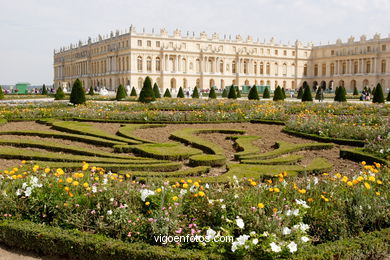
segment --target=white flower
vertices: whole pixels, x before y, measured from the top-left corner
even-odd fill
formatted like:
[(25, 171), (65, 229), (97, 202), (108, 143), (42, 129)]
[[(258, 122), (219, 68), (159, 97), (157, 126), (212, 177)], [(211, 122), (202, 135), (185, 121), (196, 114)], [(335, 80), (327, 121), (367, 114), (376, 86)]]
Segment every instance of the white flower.
[(30, 196), (32, 192), (32, 188), (31, 187), (27, 187), (25, 191), (25, 196), (29, 197)]
[(92, 192), (95, 193), (97, 192), (97, 187), (96, 186), (92, 186)]
[(298, 216), (299, 214), (299, 209), (294, 209), (292, 212), (292, 213), (294, 216)]
[(309, 225), (302, 223), (296, 225), (295, 226), (294, 224), (293, 229), (299, 229), (304, 232), (310, 228)]
[(110, 198), (110, 202), (113, 202), (114, 200), (114, 198)]
[(222, 209), (226, 209), (226, 205), (224, 204), (222, 204), (221, 207)]
[(288, 235), (291, 234), (291, 229), (287, 228), (289, 227), (284, 227), (282, 231), (283, 236), (284, 235)]
[[(180, 195), (181, 197), (185, 195), (187, 192), (187, 190), (183, 189), (180, 190)], [(153, 193), (153, 195), (154, 195), (154, 194)]]
[(271, 249), (272, 251), (278, 253), (276, 252), (281, 252), (281, 247), (276, 244), (277, 243), (272, 242), (271, 244), (270, 242)]
[(144, 201), (145, 201), (148, 196), (155, 195), (155, 192), (147, 189), (142, 189), (141, 191), (140, 189), (141, 196), (141, 200)]
[(306, 201), (304, 200), (297, 199), (295, 200), (298, 205), (301, 205), (305, 208), (310, 208), (310, 206), (308, 206)]
[(207, 182), (205, 185), (206, 190), (207, 189), (209, 189), (209, 184)]
[(108, 210), (107, 213), (107, 215), (112, 215), (113, 211), (112, 213), (112, 210)]
[(252, 242), (255, 246), (256, 245), (258, 244), (258, 239), (256, 238), (257, 239), (253, 239)]
[(317, 185), (318, 183), (318, 178), (316, 177), (314, 177), (313, 181), (314, 179), (314, 185)]
[(291, 210), (287, 210), (286, 212), (286, 216), (291, 216), (292, 215), (292, 211)]
[(240, 245), (244, 245), (246, 242), (250, 237), (249, 235), (242, 235), (238, 237), (237, 240), (238, 244)]
[(293, 241), (289, 243), (287, 247), (288, 247), (290, 252), (293, 253), (297, 251), (297, 244)]
[(237, 217), (236, 222), (236, 223), (239, 228), (243, 229), (245, 225), (243, 220), (239, 217)]
[(190, 188), (190, 192), (192, 193), (196, 192), (197, 189), (195, 185), (192, 185)]
[(233, 242), (232, 245), (232, 249), (231, 247), (232, 252), (235, 252), (236, 251), (238, 246), (238, 242)]
[(300, 238), (302, 239), (301, 240), (305, 243), (309, 241), (310, 239), (308, 237), (304, 236)]
[(206, 232), (206, 238), (211, 239), (213, 239), (215, 237), (216, 233), (217, 232), (212, 229), (210, 227)]
[(264, 233), (263, 231), (263, 236), (268, 237), (269, 235), (269, 233), (265, 231)]
[(251, 231), (250, 234), (252, 236), (253, 236), (257, 233), (255, 231)]
[(234, 196), (235, 199), (239, 198), (239, 196), (240, 195), (236, 194)]
[(22, 194), (22, 190), (20, 189), (19, 188), (16, 192), (17, 197), (18, 196), (21, 196)]
[(26, 189), (27, 185), (27, 183), (25, 181), (22, 185), (22, 189)]

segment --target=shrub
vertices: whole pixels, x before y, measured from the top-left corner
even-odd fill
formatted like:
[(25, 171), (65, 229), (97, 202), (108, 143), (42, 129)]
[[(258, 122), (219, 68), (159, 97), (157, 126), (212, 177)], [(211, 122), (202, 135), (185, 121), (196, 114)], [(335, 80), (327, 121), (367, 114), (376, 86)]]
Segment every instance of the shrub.
[(130, 96), (135, 97), (137, 96), (137, 93), (135, 87), (133, 87), (131, 91), (131, 92)]
[(370, 94), (374, 95), (376, 90), (376, 88), (374, 87), (371, 92)]
[(161, 96), (158, 85), (156, 84), (158, 83), (154, 83), (153, 90), (155, 97), (156, 98), (161, 98)]
[(297, 98), (298, 99), (302, 99), (303, 93), (303, 87), (300, 87), (298, 91)]
[(251, 100), (259, 100), (259, 97), (256, 86), (254, 85), (250, 90), (248, 94), (248, 99)]
[[(389, 93), (388, 93), (386, 101), (390, 101), (390, 90)], [(1, 93), (0, 95), (0, 100), (1, 98)]]
[(56, 92), (54, 98), (55, 96), (55, 100), (61, 100), (65, 98), (65, 93), (63, 91), (62, 87), (58, 87), (57, 91)]
[(282, 90), (283, 98), (286, 99), (285, 88), (283, 86)]
[(237, 93), (235, 88), (233, 85), (229, 87), (229, 91), (228, 96), (229, 99), (237, 99)]
[(85, 93), (84, 89), (82, 85), (82, 82), (77, 78), (74, 83), (72, 89), (70, 96), (70, 103), (74, 104), (75, 105), (79, 104), (83, 104), (86, 102)]
[(263, 98), (270, 98), (270, 93), (268, 87), (266, 87), (263, 93)]
[(191, 97), (194, 98), (199, 98), (199, 92), (196, 86), (194, 89)]
[(354, 97), (355, 96), (360, 94), (359, 93), (356, 86), (355, 85), (353, 92)]
[(342, 86), (338, 86), (340, 87), (336, 87), (335, 96), (334, 100), (340, 102), (346, 102), (346, 91), (344, 87)]
[(209, 98), (212, 99), (216, 99), (217, 98), (216, 94), (215, 89), (214, 87), (211, 87), (209, 94)]
[(225, 87), (222, 93), (222, 97), (224, 98), (228, 97), (228, 87)]
[(184, 97), (184, 92), (182, 88), (183, 87), (180, 87), (177, 95), (177, 98), (184, 98), (185, 96)]
[(273, 101), (283, 101), (284, 99), (283, 93), (281, 88), (282, 87), (278, 86), (277, 87), (275, 90), (274, 94)]
[(315, 99), (317, 100), (321, 100), (322, 99), (321, 94), (321, 88), (319, 88), (321, 87), (317, 88)]
[(307, 86), (306, 88), (305, 86), (302, 96), (302, 102), (308, 102), (313, 101), (311, 90), (309, 86)]
[(43, 84), (42, 91), (42, 95), (47, 95), (48, 94), (45, 84)]
[(172, 97), (170, 92), (168, 88), (167, 88), (165, 92), (163, 97), (171, 98)]
[(238, 86), (234, 86), (235, 90), (236, 90), (236, 94), (237, 98), (241, 98), (241, 93)]
[(384, 95), (381, 84), (379, 83), (378, 83), (375, 89), (375, 92), (373, 92), (373, 98), (372, 102), (375, 103), (383, 103), (385, 102)]
[(94, 94), (94, 90), (92, 86), (91, 86), (89, 90), (88, 95), (89, 95), (93, 96)]
[(0, 100), (3, 99), (4, 99), (4, 93), (1, 86), (0, 87)]
[(127, 94), (125, 89), (123, 85), (121, 83), (118, 87), (116, 95), (116, 100), (124, 100), (122, 99), (126, 98)]
[(139, 101), (143, 103), (149, 103), (153, 101), (155, 101), (154, 91), (153, 91), (151, 83), (151, 79), (147, 76), (143, 84), (143, 87), (140, 93), (139, 97)]
[(369, 89), (367, 90), (369, 94), (372, 94), (372, 92), (371, 88), (367, 88)]

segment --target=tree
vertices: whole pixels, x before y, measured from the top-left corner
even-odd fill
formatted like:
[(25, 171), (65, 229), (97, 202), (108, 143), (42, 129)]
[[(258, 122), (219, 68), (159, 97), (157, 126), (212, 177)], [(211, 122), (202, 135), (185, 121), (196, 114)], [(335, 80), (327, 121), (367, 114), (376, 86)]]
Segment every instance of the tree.
[(341, 86), (341, 90), (340, 99), (341, 102), (346, 102), (347, 100), (346, 98), (347, 94), (346, 90), (344, 86)]
[(259, 96), (257, 90), (257, 88), (254, 84), (253, 86), (250, 90), (248, 94), (248, 99), (251, 100), (259, 100)]
[(281, 87), (279, 86), (278, 85), (274, 92), (273, 101), (283, 101), (284, 99), (283, 93)]
[(163, 96), (164, 97), (171, 98), (172, 97), (170, 92), (168, 88), (167, 88)]
[(390, 92), (389, 90), (386, 101), (390, 101)]
[(237, 93), (235, 88), (232, 84), (229, 88), (228, 97), (228, 99), (237, 99)]
[(316, 100), (322, 100), (321, 93), (321, 88), (320, 87), (318, 88), (317, 89), (315, 97)]
[(303, 94), (304, 90), (303, 92), (303, 87), (300, 87), (298, 91), (297, 98), (298, 99), (302, 99)]
[(155, 96), (155, 98), (161, 98), (161, 96), (158, 85), (156, 84), (158, 83), (154, 83), (153, 87), (153, 91)]
[(89, 90), (88, 95), (89, 95), (93, 96), (94, 94), (94, 90), (92, 86), (91, 86)]
[(85, 95), (85, 91), (82, 85), (82, 82), (77, 78), (74, 83), (72, 87), (72, 90), (70, 96), (70, 103), (74, 104), (75, 105), (80, 104), (84, 104), (86, 101)]
[(222, 96), (224, 98), (228, 97), (228, 91), (229, 87), (226, 87), (223, 89)]
[(238, 86), (234, 86), (235, 90), (236, 90), (236, 94), (237, 98), (241, 98), (241, 93)]
[(217, 97), (215, 90), (214, 86), (213, 88), (212, 86), (209, 93), (209, 96), (207, 96), (211, 99), (216, 99)]
[(282, 89), (283, 99), (286, 99), (285, 88), (283, 87)]
[(127, 96), (126, 90), (125, 89), (123, 85), (121, 84), (120, 84), (117, 89), (116, 98), (117, 101), (125, 99)]
[(270, 98), (270, 92), (268, 88), (269, 87), (266, 87), (263, 93), (263, 98)]
[(184, 98), (185, 96), (184, 97), (184, 92), (182, 88), (183, 87), (180, 87), (177, 95), (177, 98)]
[(0, 85), (0, 100), (4, 99), (4, 93), (2, 88)]
[(378, 83), (375, 89), (375, 92), (373, 92), (373, 96), (374, 94), (372, 101), (374, 103), (383, 103), (385, 102), (384, 95), (381, 84), (379, 83)]
[(359, 95), (359, 93), (356, 86), (354, 86), (353, 94), (354, 96)]
[(311, 90), (309, 86), (308, 85), (304, 88), (302, 96), (302, 102), (308, 102), (313, 101)]
[(143, 87), (141, 90), (138, 101), (144, 103), (149, 103), (156, 100), (155, 99), (154, 92), (152, 88), (151, 79), (147, 76), (144, 81), (143, 83)]
[(42, 95), (47, 95), (48, 93), (47, 89), (46, 88), (45, 84), (43, 84), (42, 91)]
[(137, 96), (137, 93), (135, 88), (133, 85), (130, 96), (135, 97)]
[(195, 87), (191, 96), (193, 98), (199, 98), (199, 92), (197, 88), (198, 87)]
[(57, 89), (54, 98), (55, 96), (55, 100), (61, 100), (65, 98), (65, 94), (62, 88), (63, 87), (58, 87)]
[(340, 87), (336, 87), (335, 96), (334, 101), (343, 102), (347, 101), (346, 100), (346, 91), (344, 87), (342, 86), (338, 86)]

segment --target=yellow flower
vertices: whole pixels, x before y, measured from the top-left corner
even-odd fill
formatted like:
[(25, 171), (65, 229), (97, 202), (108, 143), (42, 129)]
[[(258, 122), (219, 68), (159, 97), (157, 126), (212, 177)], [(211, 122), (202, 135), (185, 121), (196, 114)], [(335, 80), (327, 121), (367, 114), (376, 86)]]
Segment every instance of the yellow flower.
[(173, 198), (171, 199), (175, 201), (179, 199), (178, 198), (177, 196), (173, 196), (175, 197), (171, 197)]
[(67, 193), (69, 191), (69, 187), (64, 187), (64, 189)]
[(382, 184), (384, 183), (380, 180), (377, 180), (377, 184)]
[(280, 189), (276, 187), (274, 188), (274, 192), (280, 192)]
[(369, 190), (371, 187), (369, 183), (365, 182), (364, 183), (365, 188)]
[(258, 208), (262, 208), (261, 209), (265, 207), (266, 206), (262, 203), (258, 203), (257, 207), (258, 205)]
[(49, 173), (50, 172), (50, 168), (45, 168), (44, 171), (45, 173)]
[(195, 182), (194, 185), (195, 187), (199, 187), (200, 186), (199, 182)]
[(65, 203), (63, 204), (65, 208), (66, 207), (68, 206), (68, 203)]
[(78, 181), (74, 181), (72, 185), (74, 186), (78, 186), (79, 184), (79, 182)]
[(273, 188), (269, 188), (269, 191), (272, 192), (275, 190)]
[(198, 194), (200, 197), (204, 197), (205, 195), (206, 194), (202, 191), (199, 191)]
[(57, 175), (59, 175), (59, 176), (64, 174), (64, 171), (60, 168), (59, 167), (56, 171)]
[(356, 185), (359, 181), (356, 179), (351, 182)]
[(159, 188), (155, 190), (157, 191), (155, 192), (159, 193), (163, 190), (160, 188)]
[(374, 180), (376, 180), (374, 176), (369, 176), (368, 180), (374, 182), (376, 181)]
[(273, 208), (273, 212), (275, 213), (279, 210), (277, 208)]
[(328, 176), (330, 174), (326, 173), (323, 173), (324, 176)]
[(96, 177), (94, 178), (96, 182), (97, 181), (99, 180), (99, 177)]
[(144, 203), (146, 204), (144, 205), (149, 206), (150, 204), (150, 202), (148, 201)]
[(347, 184), (349, 186), (353, 186), (353, 183), (350, 181), (348, 181)]
[(26, 164), (26, 161), (24, 160), (23, 159), (21, 163), (23, 164)]
[(192, 183), (192, 180), (190, 179), (187, 180), (188, 183)]
[(329, 200), (329, 199), (322, 195), (321, 194), (321, 198), (326, 202), (330, 201)]
[(315, 200), (312, 198), (308, 198), (308, 202), (313, 202)]
[(367, 162), (363, 161), (360, 163), (364, 166), (367, 164), (365, 163)]
[(347, 176), (343, 176), (341, 180), (343, 182), (347, 182), (348, 181), (348, 177)]
[(184, 183), (183, 186), (184, 189), (187, 189), (188, 188), (188, 184), (186, 183)]
[(361, 176), (360, 175), (357, 179), (357, 181), (363, 181), (365, 179)]
[(84, 165), (83, 163), (82, 170), (85, 171), (89, 168), (89, 164), (88, 163), (85, 163)]
[(337, 173), (334, 175), (338, 178), (341, 178), (343, 176), (339, 173)]
[(379, 196), (380, 196), (380, 192), (376, 192), (376, 195)]
[(89, 185), (86, 181), (83, 185), (84, 188), (88, 188), (89, 186)]
[(59, 180), (58, 178), (58, 183), (62, 183), (63, 181), (64, 180), (60, 178)]
[(254, 181), (252, 181), (249, 183), (253, 186), (256, 186), (258, 184)]
[(306, 190), (304, 189), (298, 189), (298, 192), (302, 194), (305, 194), (306, 192)]
[(72, 183), (73, 179), (71, 177), (67, 177), (69, 178), (66, 178), (66, 182), (68, 183)]

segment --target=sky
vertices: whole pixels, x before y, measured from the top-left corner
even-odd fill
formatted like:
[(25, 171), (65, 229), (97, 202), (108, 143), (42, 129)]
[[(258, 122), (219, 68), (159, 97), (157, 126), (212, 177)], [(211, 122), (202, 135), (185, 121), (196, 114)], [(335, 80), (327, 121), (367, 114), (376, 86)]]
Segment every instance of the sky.
[(162, 28), (166, 28), (171, 35), (174, 29), (180, 29), (183, 35), (194, 32), (198, 37), (200, 32), (205, 31), (210, 37), (213, 32), (219, 33), (220, 37), (240, 34), (244, 39), (249, 35), (261, 41), (275, 37), (276, 42), (292, 43), (297, 39), (305, 43), (312, 42), (316, 45), (333, 43), (339, 38), (345, 41), (352, 35), (357, 39), (364, 33), (370, 38), (376, 33), (380, 33), (382, 38), (390, 37), (390, 0), (225, 0), (105, 0), (0, 0), (0, 85), (14, 84), (18, 82), (29, 82), (34, 85), (53, 84), (53, 50), (76, 43), (80, 40), (85, 41), (90, 37), (95, 38), (100, 34), (106, 35), (115, 30), (127, 31), (131, 24), (139, 31), (151, 32), (153, 27), (157, 33)]

